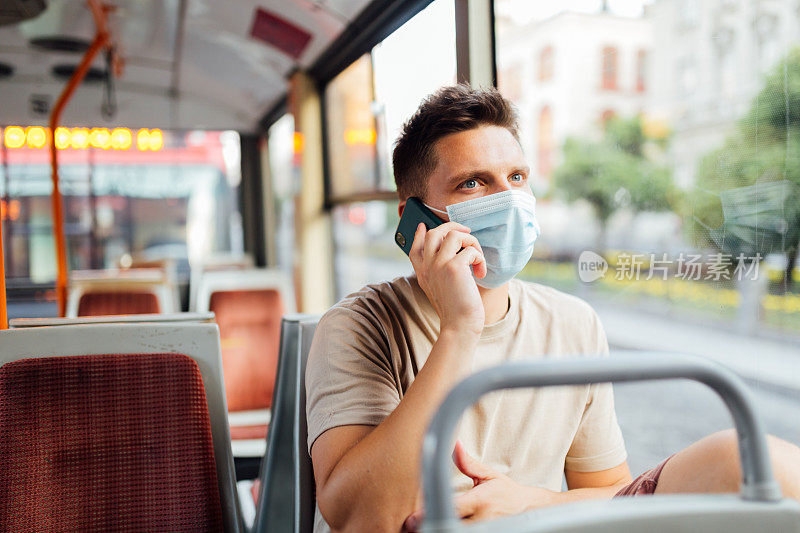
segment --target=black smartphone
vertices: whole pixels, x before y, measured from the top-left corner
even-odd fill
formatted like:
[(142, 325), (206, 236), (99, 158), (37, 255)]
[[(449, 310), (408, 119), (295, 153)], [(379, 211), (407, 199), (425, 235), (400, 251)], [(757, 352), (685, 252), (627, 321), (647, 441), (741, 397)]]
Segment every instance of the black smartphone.
[(427, 229), (431, 229), (443, 223), (432, 211), (425, 206), (419, 198), (414, 197), (410, 197), (407, 201), (395, 234), (395, 241), (402, 250), (408, 255), (410, 252), (416, 230), (420, 222), (425, 223)]

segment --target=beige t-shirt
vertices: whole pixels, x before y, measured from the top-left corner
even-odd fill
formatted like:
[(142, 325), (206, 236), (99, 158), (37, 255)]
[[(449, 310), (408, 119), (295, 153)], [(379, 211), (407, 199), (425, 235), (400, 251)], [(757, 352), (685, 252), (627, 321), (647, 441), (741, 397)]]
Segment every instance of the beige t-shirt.
[[(308, 435), (308, 450), (322, 433), (334, 427), (349, 425), (378, 425), (396, 408), (426, 360), (439, 332), (439, 318), (413, 275), (369, 286), (341, 300), (322, 317), (314, 336), (306, 371)], [(499, 391), (485, 396), (463, 415), (457, 434), (467, 452), (481, 462), (521, 484), (561, 491), (564, 468), (581, 473), (608, 469), (623, 463), (627, 455), (614, 409), (613, 392), (610, 384)], [(499, 322), (485, 326), (473, 357), (463, 360), (474, 371), (506, 361), (528, 359), (555, 359), (567, 356), (608, 356), (608, 346), (604, 330), (594, 310), (583, 300), (540, 284), (511, 280), (509, 290), (509, 310)], [(460, 492), (473, 486), (471, 480), (454, 469), (453, 487)], [(329, 530), (317, 509), (315, 531)]]

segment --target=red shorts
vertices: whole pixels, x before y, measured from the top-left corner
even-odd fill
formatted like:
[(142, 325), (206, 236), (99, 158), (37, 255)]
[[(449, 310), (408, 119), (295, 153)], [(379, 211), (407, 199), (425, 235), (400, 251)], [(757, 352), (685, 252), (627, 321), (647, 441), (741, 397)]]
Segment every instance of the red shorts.
[(665, 465), (672, 456), (670, 456), (655, 467), (645, 472), (632, 481), (631, 483), (616, 493), (614, 497), (625, 496), (649, 495), (654, 494), (661, 473)]

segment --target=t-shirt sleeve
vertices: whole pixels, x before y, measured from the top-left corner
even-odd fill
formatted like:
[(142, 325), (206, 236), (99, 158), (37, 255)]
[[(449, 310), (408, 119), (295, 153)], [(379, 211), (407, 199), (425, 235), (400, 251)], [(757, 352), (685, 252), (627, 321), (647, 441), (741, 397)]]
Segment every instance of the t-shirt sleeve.
[(343, 307), (335, 307), (326, 313), (317, 326), (308, 358), (306, 372), (306, 400), (309, 451), (317, 438), (328, 429), (348, 425), (379, 425), (400, 403), (400, 397), (388, 357), (389, 351), (375, 318), (361, 311)]
[[(565, 469), (577, 472), (593, 472), (610, 469), (626, 461), (627, 455), (621, 430), (615, 413), (613, 389), (610, 382), (590, 385), (586, 405), (580, 423), (565, 461)], [(595, 312), (592, 311), (595, 334), (595, 352), (601, 357), (609, 357), (609, 352), (607, 338), (601, 323)]]

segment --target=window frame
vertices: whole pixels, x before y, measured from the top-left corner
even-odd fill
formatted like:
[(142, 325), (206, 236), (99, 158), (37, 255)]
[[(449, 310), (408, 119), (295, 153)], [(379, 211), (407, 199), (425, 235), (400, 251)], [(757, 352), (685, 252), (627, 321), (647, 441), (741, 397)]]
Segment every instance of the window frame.
[[(429, 6), (434, 0), (412, 0), (405, 3), (404, 9), (386, 21), (384, 16), (379, 22), (382, 26), (370, 26), (355, 38), (347, 30), (336, 40), (342, 42), (343, 51), (330, 57), (323, 55), (309, 71), (317, 85), (320, 101), (320, 112), (321, 116), (324, 201), (323, 208), (329, 213), (335, 206), (368, 201), (392, 201), (398, 198), (398, 192), (385, 190), (367, 191), (358, 191), (341, 195), (333, 195), (327, 113), (329, 104), (326, 97), (326, 90), (331, 81), (357, 60), (368, 53), (372, 59), (372, 52), (374, 48), (412, 18)], [(493, 19), (491, 27), (493, 86), (497, 86), (496, 27)], [(371, 10), (373, 3), (350, 25), (358, 30), (361, 19), (370, 12), (382, 13), (380, 9)], [(494, 19), (495, 7), (495, 0), (489, 0), (491, 14)], [(335, 60), (339, 61), (335, 70), (325, 63)], [(395, 0), (387, 0), (387, 4), (404, 4)], [(456, 64), (461, 49), (456, 45)], [(372, 69), (372, 90), (374, 95), (374, 69)], [(458, 15), (453, 23), (458, 24)], [(450, 0), (456, 2), (461, 0)]]
[(619, 48), (614, 45), (604, 45), (601, 50), (600, 89), (606, 91), (615, 91), (619, 89), (619, 85), (618, 81), (619, 75)]

